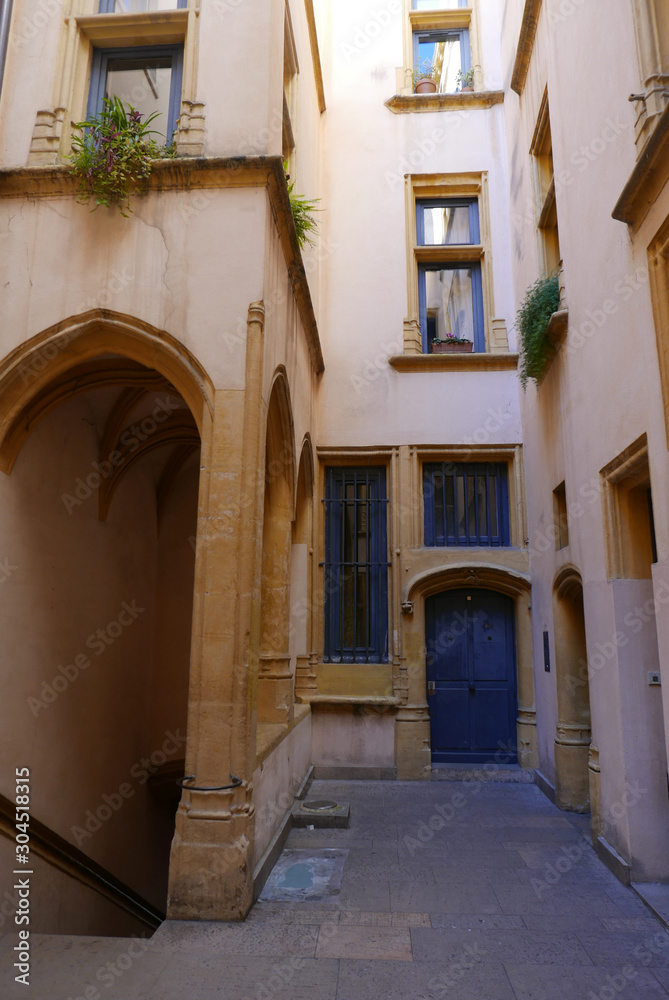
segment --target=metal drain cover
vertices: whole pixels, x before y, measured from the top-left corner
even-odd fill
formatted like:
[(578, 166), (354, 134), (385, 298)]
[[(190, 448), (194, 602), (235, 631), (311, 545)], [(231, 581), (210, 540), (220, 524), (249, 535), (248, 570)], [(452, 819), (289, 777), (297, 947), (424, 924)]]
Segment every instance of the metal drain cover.
[(302, 808), (310, 812), (326, 812), (337, 808), (337, 802), (330, 800), (311, 800), (313, 801), (304, 802)]

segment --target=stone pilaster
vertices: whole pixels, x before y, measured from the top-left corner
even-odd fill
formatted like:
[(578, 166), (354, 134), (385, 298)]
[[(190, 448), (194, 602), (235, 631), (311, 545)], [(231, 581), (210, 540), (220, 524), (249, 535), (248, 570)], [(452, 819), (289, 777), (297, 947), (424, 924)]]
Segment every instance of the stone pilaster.
[(222, 920), (243, 919), (253, 902), (254, 828), (251, 779), (255, 766), (256, 665), (250, 658), (259, 638), (260, 544), (262, 497), (256, 486), (263, 476), (260, 419), (264, 309), (261, 303), (253, 303), (248, 313), (245, 390), (223, 390), (215, 392), (213, 413), (207, 411), (203, 422), (191, 657), (186, 771), (196, 789), (185, 788), (178, 811), (170, 861), (168, 916), (174, 919)]

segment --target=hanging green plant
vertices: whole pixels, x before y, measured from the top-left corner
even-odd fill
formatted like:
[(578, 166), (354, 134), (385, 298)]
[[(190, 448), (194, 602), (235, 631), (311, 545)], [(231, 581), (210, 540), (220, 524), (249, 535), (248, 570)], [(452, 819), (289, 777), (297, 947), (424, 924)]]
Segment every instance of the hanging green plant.
[(149, 127), (159, 113), (155, 112), (143, 121), (142, 114), (131, 106), (127, 106), (117, 97), (104, 99), (102, 112), (74, 126), (82, 133), (73, 137), (73, 152), (70, 158), (73, 172), (79, 179), (79, 203), (87, 204), (94, 198), (93, 212), (99, 206), (117, 206), (125, 218), (130, 211), (130, 195), (144, 192), (155, 159), (176, 156), (173, 146), (160, 145), (152, 136), (159, 134)]
[(318, 230), (318, 223), (313, 213), (321, 210), (316, 207), (320, 199), (309, 200), (305, 196), (293, 194), (294, 184), (287, 171), (287, 164), (283, 163), (288, 187), (291, 210), (296, 230), (297, 238), (300, 249), (304, 248), (307, 243), (311, 246), (317, 245), (314, 238)]
[(559, 309), (560, 293), (557, 274), (539, 280), (528, 289), (517, 315), (516, 323), (520, 341), (521, 355), (520, 381), (525, 390), (528, 379), (540, 382), (555, 351), (548, 337), (547, 330), (552, 315)]

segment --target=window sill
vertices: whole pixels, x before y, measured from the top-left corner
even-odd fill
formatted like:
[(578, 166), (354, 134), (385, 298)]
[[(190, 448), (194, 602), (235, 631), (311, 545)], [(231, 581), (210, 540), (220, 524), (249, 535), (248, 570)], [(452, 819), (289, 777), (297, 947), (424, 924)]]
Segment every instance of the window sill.
[(557, 350), (566, 338), (568, 327), (568, 309), (562, 309), (553, 313), (549, 321), (546, 331), (547, 338), (553, 347)]
[(419, 94), (403, 95), (397, 94), (385, 102), (385, 106), (395, 114), (421, 112), (427, 112), (489, 108), (504, 101), (504, 93), (501, 89), (493, 91), (479, 91), (449, 94)]
[(174, 10), (132, 14), (100, 14), (77, 17), (76, 22), (80, 30), (88, 39), (99, 47), (132, 46), (142, 44), (162, 44), (183, 42), (186, 34), (189, 12), (187, 8)]
[(626, 223), (636, 229), (640, 226), (669, 178), (669, 105), (659, 117), (651, 135), (647, 141), (612, 213), (614, 219)]
[[(325, 704), (346, 705), (364, 705), (387, 706), (397, 706), (401, 704), (401, 699), (395, 696), (349, 695), (328, 694), (318, 695), (305, 694), (298, 696), (301, 703), (311, 705)], [(364, 664), (356, 664), (362, 669), (367, 665)]]
[(454, 353), (452, 354), (405, 354), (392, 356), (388, 359), (390, 366), (398, 371), (407, 372), (479, 371), (517, 370), (519, 356), (515, 353), (478, 353), (464, 354)]

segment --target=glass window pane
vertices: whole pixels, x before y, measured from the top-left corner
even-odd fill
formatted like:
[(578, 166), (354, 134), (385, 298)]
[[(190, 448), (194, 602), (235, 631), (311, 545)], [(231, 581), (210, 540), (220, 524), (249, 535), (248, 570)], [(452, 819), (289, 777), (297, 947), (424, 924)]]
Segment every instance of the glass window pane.
[(467, 501), (468, 523), (468, 537), (473, 538), (476, 534), (476, 520), (475, 497), (475, 477), (470, 474), (467, 478)]
[(498, 533), (497, 504), (497, 485), (496, 478), (491, 474), (489, 481), (489, 499), (490, 521), (490, 529), (491, 537), (496, 537)]
[(463, 206), (446, 206), (422, 207), (424, 230), (423, 245), (436, 245), (467, 244), (471, 242), (469, 220), (469, 205)]
[(168, 10), (173, 10), (178, 8), (178, 0), (115, 0), (114, 5), (114, 13), (136, 13), (149, 11)]
[(477, 475), (477, 499), (478, 527), (477, 532), (479, 536), (483, 536), (487, 535), (487, 519), (486, 512), (487, 500), (486, 479), (485, 474)]
[(434, 339), (447, 340), (449, 336), (474, 342), (474, 325), (472, 279), (472, 268), (451, 268), (451, 269), (425, 270), (425, 291), (427, 312), (432, 314), (435, 319), (436, 335)]
[(357, 572), (357, 584), (356, 633), (356, 646), (359, 648), (367, 649), (368, 645), (367, 630), (367, 572), (366, 567), (360, 567)]
[(109, 97), (115, 96), (142, 113), (144, 119), (154, 112), (159, 112), (160, 116), (152, 123), (152, 127), (159, 135), (155, 139), (166, 138), (172, 70), (172, 61), (170, 56), (154, 58), (109, 58), (105, 88), (105, 96)]
[(458, 519), (458, 528), (457, 535), (460, 537), (466, 537), (465, 479), (463, 475), (456, 475), (456, 503)]
[(455, 509), (454, 482), (452, 474), (448, 474), (445, 481), (446, 524), (446, 535), (451, 537), (455, 535)]
[(461, 43), (459, 34), (454, 33), (449, 35), (439, 35), (434, 38), (430, 37), (419, 38), (418, 45), (418, 71), (434, 66), (439, 74), (439, 81), (436, 90), (441, 93), (454, 93), (458, 86), (457, 75), (461, 67)]

